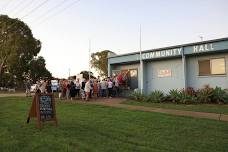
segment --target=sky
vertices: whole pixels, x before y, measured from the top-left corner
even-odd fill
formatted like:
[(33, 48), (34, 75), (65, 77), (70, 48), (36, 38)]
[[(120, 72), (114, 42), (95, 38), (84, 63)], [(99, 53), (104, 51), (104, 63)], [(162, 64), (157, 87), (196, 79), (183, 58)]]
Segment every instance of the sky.
[(201, 41), (200, 37), (202, 36), (203, 40), (207, 40), (219, 38), (228, 37), (228, 0), (136, 0), (0, 0), (0, 14), (6, 14), (10, 17), (14, 18), (18, 18), (25, 22), (32, 30), (34, 37), (42, 41), (42, 48), (39, 54), (45, 58), (48, 70), (56, 77), (66, 77), (80, 73), (80, 71), (89, 69), (89, 41), (91, 41), (91, 53), (104, 50), (111, 50), (117, 54), (121, 54), (139, 51), (139, 46), (140, 24), (142, 33), (142, 50), (152, 49), (181, 44)]

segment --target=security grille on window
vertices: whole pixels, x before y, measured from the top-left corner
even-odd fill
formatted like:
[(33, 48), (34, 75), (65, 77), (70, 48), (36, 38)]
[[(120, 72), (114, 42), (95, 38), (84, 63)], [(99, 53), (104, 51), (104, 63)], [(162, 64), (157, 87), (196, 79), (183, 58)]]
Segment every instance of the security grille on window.
[(222, 75), (226, 74), (225, 67), (225, 58), (216, 58), (218, 59), (202, 60), (198, 61), (199, 69), (199, 76), (217, 75)]

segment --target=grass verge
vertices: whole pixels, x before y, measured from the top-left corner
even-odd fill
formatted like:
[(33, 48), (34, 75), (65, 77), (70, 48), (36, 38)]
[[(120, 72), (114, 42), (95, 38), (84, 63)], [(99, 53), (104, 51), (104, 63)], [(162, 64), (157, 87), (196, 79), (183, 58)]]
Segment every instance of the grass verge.
[(13, 152), (17, 151), (30, 152), (30, 151), (37, 152), (45, 151), (52, 152), (62, 152), (93, 151), (97, 152), (108, 151), (145, 151), (162, 152), (167, 151), (184, 152), (210, 152), (208, 151), (225, 152), (228, 148), (228, 130), (227, 132), (228, 123), (218, 121), (175, 116), (163, 114), (138, 111), (133, 111), (109, 107), (95, 105), (64, 103), (57, 103), (57, 115), (59, 126), (55, 127), (49, 123), (45, 123), (41, 130), (35, 128), (35, 119), (32, 119), (31, 124), (26, 124), (26, 118), (31, 104), (32, 98), (18, 97), (2, 97), (0, 100), (0, 152)]

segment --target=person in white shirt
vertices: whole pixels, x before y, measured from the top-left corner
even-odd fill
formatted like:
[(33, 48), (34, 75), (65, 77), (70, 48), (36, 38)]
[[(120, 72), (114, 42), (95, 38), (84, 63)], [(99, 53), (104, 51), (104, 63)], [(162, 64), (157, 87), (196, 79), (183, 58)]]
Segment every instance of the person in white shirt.
[(108, 83), (108, 95), (111, 99), (112, 95), (113, 83), (109, 78)]
[(119, 84), (119, 82), (116, 76), (114, 79), (115, 95), (116, 96), (120, 97), (119, 96), (120, 92)]
[(46, 93), (46, 87), (47, 85), (46, 80), (42, 80), (44, 81), (41, 81), (41, 86), (40, 87), (41, 93)]
[(107, 85), (105, 80), (102, 80), (100, 83), (101, 95), (102, 97), (106, 97), (106, 95)]
[(87, 102), (90, 94), (90, 81), (88, 79), (85, 85), (85, 92), (86, 96), (86, 100)]

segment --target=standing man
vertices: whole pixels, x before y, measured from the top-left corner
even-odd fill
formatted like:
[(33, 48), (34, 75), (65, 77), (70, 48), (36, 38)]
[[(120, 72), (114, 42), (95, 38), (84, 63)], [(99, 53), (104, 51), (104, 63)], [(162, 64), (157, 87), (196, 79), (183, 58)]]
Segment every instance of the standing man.
[(26, 91), (26, 97), (32, 96), (31, 95), (31, 91), (30, 93), (31, 88), (31, 84), (29, 79), (27, 79), (25, 83)]
[(106, 93), (107, 85), (105, 80), (103, 79), (100, 84), (101, 93), (102, 95), (100, 96), (105, 97), (106, 97)]
[(112, 98), (112, 95), (113, 83), (109, 78), (108, 81), (108, 94), (109, 98)]
[(76, 95), (79, 99), (80, 96), (80, 91), (81, 85), (79, 81), (79, 79), (77, 79), (75, 83), (75, 87)]

